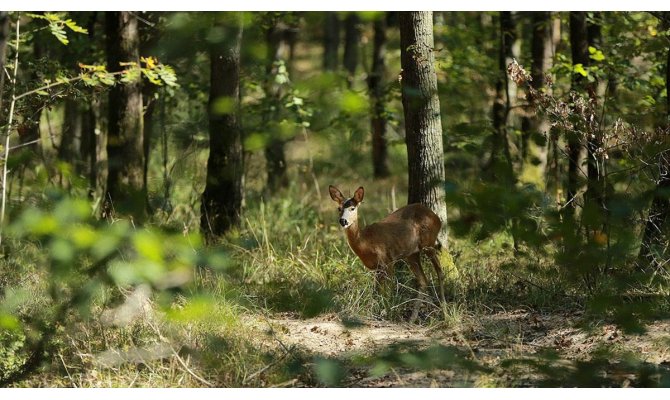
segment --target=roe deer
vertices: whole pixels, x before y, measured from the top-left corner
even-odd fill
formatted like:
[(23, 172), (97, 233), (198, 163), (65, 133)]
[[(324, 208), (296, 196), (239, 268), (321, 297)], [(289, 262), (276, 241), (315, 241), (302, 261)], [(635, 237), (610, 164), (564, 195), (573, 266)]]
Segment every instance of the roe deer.
[(444, 303), (443, 273), (436, 252), (437, 237), (442, 224), (440, 218), (429, 208), (421, 204), (410, 204), (399, 209), (390, 214), (380, 221), (360, 229), (357, 216), (358, 207), (364, 198), (364, 187), (359, 187), (352, 198), (346, 199), (336, 187), (330, 185), (329, 190), (331, 198), (338, 203), (339, 223), (344, 229), (350, 247), (368, 269), (375, 271), (375, 276), (378, 284), (384, 279), (391, 275), (393, 264), (400, 259), (406, 262), (417, 279), (419, 291), (410, 321), (414, 321), (417, 318), (422, 296), (427, 286), (427, 280), (421, 265), (421, 251), (428, 255), (437, 274), (440, 288), (440, 300)]

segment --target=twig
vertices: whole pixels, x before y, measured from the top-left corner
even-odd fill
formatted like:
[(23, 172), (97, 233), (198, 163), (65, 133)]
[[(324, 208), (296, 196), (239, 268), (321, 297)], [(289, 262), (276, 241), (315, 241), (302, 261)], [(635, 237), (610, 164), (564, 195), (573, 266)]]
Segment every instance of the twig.
[(63, 355), (59, 353), (59, 357), (63, 366), (64, 367), (68, 377), (75, 388), (77, 388), (77, 385), (72, 377), (66, 364), (62, 356)]

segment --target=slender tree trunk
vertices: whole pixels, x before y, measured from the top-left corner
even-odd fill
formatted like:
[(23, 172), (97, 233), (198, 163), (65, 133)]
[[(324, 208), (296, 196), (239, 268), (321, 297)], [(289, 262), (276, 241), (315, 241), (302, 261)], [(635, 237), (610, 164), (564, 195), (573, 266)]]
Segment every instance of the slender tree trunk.
[[(659, 177), (647, 220), (638, 259), (638, 269), (642, 271), (653, 271), (667, 261), (668, 237), (668, 220), (670, 216), (670, 155), (668, 149), (660, 155), (658, 165)], [(666, 60), (666, 91), (670, 94), (670, 46), (668, 46)], [(662, 26), (665, 30), (670, 28), (670, 12), (662, 12)], [(670, 122), (670, 95), (666, 100), (666, 120)], [(665, 144), (666, 150), (670, 144), (666, 137)], [(666, 130), (670, 128), (666, 122)]]
[[(22, 144), (21, 151), (28, 151), (33, 153), (33, 160), (40, 150), (40, 122), (43, 106), (43, 101), (38, 97), (34, 96), (26, 99), (27, 105), (23, 122), (18, 126), (19, 142)], [(43, 41), (44, 32), (37, 32), (33, 40), (33, 53), (36, 60), (45, 57), (45, 50), (42, 45)], [(39, 76), (35, 70), (31, 74), (31, 81), (39, 81)]]
[(498, 78), (496, 82), (496, 95), (492, 110), (493, 133), (491, 155), (489, 162), (485, 169), (490, 179), (496, 181), (513, 182), (514, 178), (513, 164), (507, 128), (509, 114), (516, 96), (516, 85), (507, 77), (507, 66), (514, 57), (514, 43), (518, 40), (512, 14), (511, 12), (500, 12), (500, 42), (498, 57)]
[(267, 190), (272, 191), (288, 186), (288, 178), (285, 151), (285, 141), (276, 125), (272, 127), (268, 126), (278, 120), (278, 116), (282, 109), (281, 100), (283, 93), (282, 86), (276, 83), (274, 79), (279, 70), (279, 66), (283, 64), (288, 72), (290, 71), (291, 39), (292, 35), (290, 27), (279, 21), (275, 21), (272, 27), (267, 31), (266, 36), (268, 47), (268, 61), (265, 88), (265, 92), (271, 111), (266, 113), (264, 117), (264, 124), (272, 134), (265, 150), (267, 169)]
[[(208, 160), (206, 186), (202, 196), (201, 215), (201, 229), (210, 240), (225, 233), (231, 228), (239, 224), (243, 198), (243, 154), (240, 121), (240, 47), (242, 35), (241, 20), (233, 42), (214, 46), (210, 50), (210, 86), (209, 109), (210, 151)], [(222, 99), (229, 99), (235, 105), (227, 110), (218, 110), (214, 105)]]
[[(559, 136), (557, 131), (548, 130), (548, 141), (547, 157), (548, 159), (546, 168), (545, 178), (547, 193), (552, 193), (558, 205), (561, 200), (561, 193), (564, 187), (560, 179), (560, 171)], [(551, 24), (551, 31), (550, 35), (552, 39), (552, 58), (555, 53), (558, 46), (561, 40), (561, 19), (557, 12), (553, 18)]]
[[(82, 162), (81, 167), (81, 172), (88, 171), (89, 197), (94, 199), (98, 186), (98, 143), (100, 140), (100, 135), (96, 134), (99, 111), (99, 100), (94, 97), (85, 108), (83, 116), (81, 145), (80, 149)], [(96, 32), (95, 28), (100, 13), (95, 11), (90, 14), (87, 26), (89, 43), (94, 47)]]
[(94, 105), (89, 103), (82, 112), (82, 121), (81, 140), (79, 150), (79, 163), (77, 163), (77, 172), (81, 174), (88, 174), (89, 178), (89, 189), (95, 191), (95, 174), (91, 180), (91, 174), (95, 172), (94, 164), (96, 155), (95, 153), (96, 139), (96, 120), (95, 113), (93, 109)]
[(340, 41), (340, 20), (338, 14), (335, 12), (325, 12), (324, 33), (324, 51), (323, 66), (325, 71), (336, 71), (338, 68), (338, 52)]
[(402, 74), (402, 100), (405, 122), (406, 139), (408, 155), (408, 203), (423, 203), (432, 209), (442, 220), (442, 230), (438, 238), (441, 244), (446, 245), (447, 235), (447, 217), (444, 186), (445, 175), (442, 130), (439, 100), (437, 90), (437, 78), (434, 66), (434, 47), (432, 16), (432, 12), (401, 12), (399, 18)]
[(64, 106), (64, 112), (61, 139), (58, 150), (58, 157), (60, 160), (74, 165), (80, 153), (80, 142), (82, 135), (83, 124), (81, 107), (77, 101), (73, 99), (66, 99)]
[[(525, 182), (535, 183), (540, 189), (545, 189), (545, 175), (547, 164), (547, 144), (551, 126), (548, 118), (535, 112), (534, 97), (529, 97), (530, 115), (525, 118), (522, 123), (523, 131), (523, 153), (524, 160), (523, 173), (521, 179)], [(552, 31), (552, 17), (551, 12), (540, 11), (531, 13), (532, 32), (531, 55), (531, 85), (535, 90), (551, 92), (551, 87), (545, 87), (545, 75), (552, 66), (553, 62), (554, 46)]]
[[(157, 100), (155, 95), (159, 86), (151, 84), (147, 84), (142, 86), (142, 98), (144, 107), (143, 118), (143, 153), (144, 157), (143, 174), (143, 184), (145, 188), (147, 209), (148, 214), (153, 213), (149, 200), (148, 181), (148, 175), (152, 142), (153, 141), (155, 124), (154, 125), (155, 115), (154, 113)], [(144, 14), (143, 18), (151, 24), (143, 24), (139, 27), (140, 39), (140, 48), (141, 54), (149, 55), (154, 54), (154, 48), (158, 41), (160, 36), (159, 31), (163, 31), (159, 27), (160, 20), (158, 12), (150, 12)]]
[(6, 114), (3, 108), (4, 89), (5, 77), (4, 69), (6, 57), (6, 51), (10, 33), (10, 19), (7, 11), (0, 11), (0, 116), (0, 125), (4, 125), (5, 116)]
[(387, 159), (386, 126), (387, 121), (385, 113), (385, 83), (384, 78), (386, 70), (385, 66), (386, 44), (387, 40), (386, 35), (386, 20), (385, 15), (374, 21), (374, 39), (372, 68), (371, 73), (368, 78), (368, 86), (372, 102), (372, 116), (371, 121), (373, 174), (375, 178), (383, 178), (389, 176), (389, 171)]
[[(588, 124), (586, 131), (587, 155), (587, 190), (585, 193), (585, 202), (593, 202), (601, 211), (605, 212), (604, 197), (604, 181), (602, 159), (597, 152), (602, 146), (602, 134), (597, 123), (597, 116), (592, 122)], [(599, 100), (604, 93), (605, 87), (605, 82), (600, 81), (595, 83), (587, 83), (586, 88), (590, 103), (590, 112), (595, 113)], [(595, 20), (599, 15), (595, 11), (593, 20), (587, 22), (588, 45), (600, 49), (602, 37), (599, 23)]]
[[(129, 215), (137, 222), (142, 222), (146, 217), (146, 188), (144, 184), (144, 152), (141, 80), (116, 85), (109, 91), (108, 118), (108, 137), (107, 141), (108, 169), (105, 215), (109, 216), (114, 210), (118, 213)], [(107, 53), (108, 69), (113, 72), (123, 70), (119, 62), (135, 62), (139, 65), (139, 39), (137, 18), (129, 12), (106, 12)]]
[[(582, 141), (577, 132), (569, 132), (567, 140), (568, 144), (568, 163), (567, 200), (566, 213), (570, 218), (574, 217), (579, 187), (579, 178), (582, 156)], [(585, 69), (589, 63), (588, 40), (586, 14), (585, 12), (570, 12), (570, 37), (572, 60), (572, 65), (582, 64)], [(572, 89), (578, 92), (585, 90), (585, 81), (583, 76), (577, 73), (572, 73)]]
[(345, 19), (345, 40), (344, 47), (343, 64), (348, 74), (348, 81), (349, 87), (352, 87), (359, 60), (359, 46), (361, 34), (360, 31), (360, 19), (356, 12), (350, 12)]

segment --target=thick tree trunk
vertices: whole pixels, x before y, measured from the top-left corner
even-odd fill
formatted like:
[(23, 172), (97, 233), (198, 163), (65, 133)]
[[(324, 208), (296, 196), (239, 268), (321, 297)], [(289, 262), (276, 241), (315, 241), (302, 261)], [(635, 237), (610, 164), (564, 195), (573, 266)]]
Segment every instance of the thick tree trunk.
[(368, 78), (368, 86), (372, 102), (372, 114), (371, 121), (373, 174), (375, 178), (383, 178), (389, 176), (389, 171), (387, 159), (387, 150), (386, 135), (387, 121), (385, 113), (385, 83), (384, 78), (386, 70), (385, 66), (386, 44), (387, 40), (386, 35), (386, 20), (384, 15), (374, 22), (374, 38), (372, 68), (371, 73)]
[[(201, 229), (209, 239), (222, 235), (231, 228), (239, 224), (243, 197), (243, 154), (240, 121), (240, 46), (242, 35), (242, 27), (241, 22), (232, 43), (220, 44), (210, 49), (210, 87), (209, 110), (210, 151), (207, 166), (207, 175), (206, 186), (202, 196), (201, 215)], [(222, 99), (232, 100), (233, 107), (227, 110), (218, 110), (212, 106)]]
[(360, 31), (360, 19), (356, 12), (350, 12), (345, 19), (345, 40), (344, 47), (343, 64), (348, 74), (348, 83), (350, 88), (353, 84), (354, 78), (355, 76), (359, 58), (359, 46), (361, 34)]
[(516, 85), (507, 77), (507, 66), (514, 57), (514, 45), (517, 39), (512, 12), (500, 12), (500, 28), (498, 62), (499, 73), (496, 83), (496, 95), (492, 109), (492, 123), (494, 132), (492, 137), (491, 156), (485, 169), (489, 178), (494, 181), (501, 180), (505, 182), (512, 182), (514, 178), (513, 164), (508, 135), (507, 131), (508, 117), (516, 96)]
[[(131, 216), (136, 222), (142, 222), (146, 217), (146, 188), (144, 184), (144, 152), (141, 80), (116, 85), (109, 91), (107, 152), (108, 154), (108, 170), (105, 215), (109, 216), (112, 211)], [(129, 12), (107, 12), (106, 17), (107, 51), (108, 70), (114, 72), (122, 70), (121, 62), (135, 62), (139, 65), (139, 39), (137, 18)]]
[(439, 100), (437, 90), (437, 78), (434, 66), (434, 47), (432, 16), (432, 12), (401, 12), (399, 18), (402, 74), (402, 99), (405, 121), (406, 140), (408, 155), (408, 203), (422, 203), (431, 208), (442, 219), (442, 230), (437, 239), (446, 247), (447, 233), (447, 217), (444, 186), (445, 175), (442, 130)]
[(324, 31), (324, 40), (323, 45), (324, 49), (323, 68), (327, 71), (336, 71), (338, 68), (338, 52), (340, 41), (340, 22), (338, 14), (335, 12), (325, 12)]
[[(568, 160), (567, 199), (566, 212), (569, 217), (573, 217), (575, 213), (578, 193), (579, 189), (579, 177), (580, 173), (583, 147), (581, 139), (577, 133), (571, 132), (567, 136), (568, 148)], [(569, 18), (570, 24), (570, 37), (572, 60), (572, 65), (581, 64), (586, 68), (589, 64), (588, 41), (586, 12), (570, 12)], [(583, 91), (586, 85), (583, 76), (577, 73), (572, 73), (572, 89), (578, 92)]]
[[(547, 145), (551, 127), (549, 119), (535, 112), (534, 97), (529, 97), (531, 115), (523, 119), (523, 152), (524, 163), (521, 181), (532, 183), (541, 189), (545, 189), (545, 174), (547, 166)], [(551, 12), (540, 11), (531, 13), (532, 34), (531, 51), (531, 86), (538, 91), (544, 90), (551, 94), (551, 87), (545, 88), (545, 75), (552, 66), (554, 53), (553, 22)]]
[[(638, 268), (642, 271), (653, 271), (667, 261), (668, 238), (670, 210), (670, 156), (667, 150), (659, 157), (658, 167), (659, 177), (647, 220), (638, 259)], [(666, 91), (670, 94), (670, 45), (667, 50), (666, 65)], [(670, 28), (670, 12), (663, 12), (662, 17), (662, 26), (665, 30)], [(670, 121), (670, 96), (667, 96), (666, 111), (667, 120)], [(664, 146), (668, 146), (670, 142), (667, 138)]]

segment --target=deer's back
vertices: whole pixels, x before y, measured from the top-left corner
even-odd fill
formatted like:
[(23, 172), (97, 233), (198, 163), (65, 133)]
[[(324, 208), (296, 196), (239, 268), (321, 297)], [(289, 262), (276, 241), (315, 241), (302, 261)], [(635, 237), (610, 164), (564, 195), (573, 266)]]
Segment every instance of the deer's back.
[(429, 208), (421, 204), (411, 204), (397, 210), (378, 222), (367, 226), (363, 231), (363, 236), (368, 246), (379, 249), (379, 253), (383, 253), (386, 262), (394, 261), (408, 256), (417, 252), (426, 247), (434, 247), (441, 225), (439, 217)]

